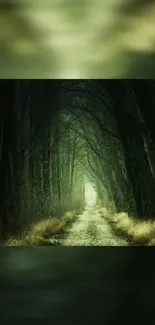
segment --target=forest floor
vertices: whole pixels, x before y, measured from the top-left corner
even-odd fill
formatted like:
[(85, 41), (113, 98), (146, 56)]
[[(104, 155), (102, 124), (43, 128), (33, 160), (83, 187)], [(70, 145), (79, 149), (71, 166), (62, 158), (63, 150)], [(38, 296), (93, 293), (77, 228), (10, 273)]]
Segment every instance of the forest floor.
[(155, 221), (152, 219), (145, 218), (141, 220), (125, 212), (121, 212), (117, 213), (112, 209), (107, 209), (103, 207), (100, 207), (100, 211), (102, 218), (104, 218), (112, 228), (116, 235), (120, 236), (126, 240), (131, 243), (132, 246), (155, 246)]
[(60, 240), (60, 245), (67, 246), (128, 246), (129, 244), (126, 240), (120, 237), (116, 236), (111, 226), (106, 219), (104, 219), (101, 215), (100, 209), (98, 207), (94, 206), (87, 206), (83, 212), (78, 216), (77, 220), (73, 223), (71, 228), (69, 230), (67, 235), (64, 239)]
[(65, 214), (60, 217), (54, 217), (50, 216), (47, 218), (37, 222), (35, 222), (25, 231), (15, 238), (13, 237), (8, 239), (2, 246), (155, 246), (155, 221), (151, 220), (139, 220), (130, 216), (126, 212), (117, 213), (112, 209), (106, 209), (105, 207), (97, 206), (86, 206), (84, 210), (66, 212)]
[(87, 206), (84, 210), (77, 213), (75, 212), (68, 212), (64, 214), (61, 218), (48, 218), (32, 225), (28, 231), (21, 234), (19, 238), (13, 238), (7, 241), (4, 246), (66, 246), (128, 246), (130, 245), (129, 241), (124, 238), (120, 235), (115, 232), (109, 221), (105, 218), (101, 207), (97, 206)]

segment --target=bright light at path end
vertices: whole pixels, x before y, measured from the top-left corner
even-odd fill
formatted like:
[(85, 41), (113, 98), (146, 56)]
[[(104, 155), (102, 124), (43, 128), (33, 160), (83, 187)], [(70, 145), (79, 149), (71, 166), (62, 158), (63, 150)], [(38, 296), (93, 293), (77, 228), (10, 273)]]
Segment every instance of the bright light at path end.
[(85, 183), (85, 200), (87, 205), (95, 205), (96, 203), (97, 196), (96, 192), (92, 186), (91, 183), (87, 183), (89, 182)]

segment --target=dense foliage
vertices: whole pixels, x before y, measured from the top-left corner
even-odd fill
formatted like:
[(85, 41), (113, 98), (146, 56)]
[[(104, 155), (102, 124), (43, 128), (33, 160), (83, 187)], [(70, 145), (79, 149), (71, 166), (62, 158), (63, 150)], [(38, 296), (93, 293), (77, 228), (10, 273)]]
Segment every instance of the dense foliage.
[(0, 218), (1, 234), (26, 227), (33, 221), (42, 219), (50, 215), (59, 215), (65, 211), (82, 208), (85, 204), (84, 190), (86, 181), (91, 182), (97, 193), (98, 202), (105, 206), (112, 204), (116, 207), (117, 212), (125, 211), (140, 219), (154, 218), (155, 212), (155, 133), (154, 129), (155, 115), (154, 111), (155, 99), (155, 84), (153, 80), (116, 80), (1, 80), (1, 105), (0, 112), (1, 118), (0, 163)]

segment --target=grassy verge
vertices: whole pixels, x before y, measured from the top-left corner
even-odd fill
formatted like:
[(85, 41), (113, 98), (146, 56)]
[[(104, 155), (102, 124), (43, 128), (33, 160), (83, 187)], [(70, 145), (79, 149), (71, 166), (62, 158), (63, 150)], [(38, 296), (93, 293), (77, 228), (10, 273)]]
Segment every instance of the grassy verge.
[(131, 243), (131, 245), (138, 246), (155, 246), (155, 221), (149, 220), (140, 221), (130, 216), (126, 213), (124, 212), (120, 213), (116, 213), (113, 211), (108, 210), (105, 208), (101, 208), (100, 210), (101, 214), (111, 225), (116, 234), (122, 237), (123, 237)]
[(76, 212), (74, 211), (72, 212), (68, 212), (64, 214), (64, 216), (57, 218), (48, 218), (36, 223), (32, 224), (30, 228), (26, 231), (21, 234), (18, 238), (10, 238), (2, 245), (7, 246), (36, 246), (53, 245), (58, 244), (58, 241), (57, 236), (61, 236), (61, 235), (65, 234), (71, 225), (75, 220), (76, 216)]

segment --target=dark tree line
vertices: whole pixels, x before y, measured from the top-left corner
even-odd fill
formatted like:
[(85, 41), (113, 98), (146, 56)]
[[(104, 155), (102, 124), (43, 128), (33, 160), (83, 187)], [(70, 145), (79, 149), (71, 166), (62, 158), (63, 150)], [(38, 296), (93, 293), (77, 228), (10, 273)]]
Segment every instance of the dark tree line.
[(155, 84), (154, 80), (52, 80), (2, 80), (0, 87), (1, 95), (0, 120), (0, 218), (1, 236), (8, 232), (15, 232), (22, 228), (27, 227), (32, 221), (49, 216), (59, 215), (68, 210), (81, 208), (85, 205), (84, 186), (85, 181), (90, 181), (95, 187), (100, 204), (108, 206), (111, 201), (118, 211), (126, 211), (138, 218), (155, 218), (155, 132), (154, 128), (155, 120)]
[(154, 202), (155, 188), (154, 183), (155, 179), (154, 174), (154, 136), (153, 125), (155, 116), (154, 115), (155, 83), (151, 80), (146, 81), (144, 80), (132, 81), (113, 82), (107, 82), (105, 86), (114, 99), (114, 111), (116, 118), (117, 125), (121, 139), (122, 144), (124, 151), (125, 165), (126, 165), (128, 177), (130, 181), (137, 209), (137, 215), (142, 218), (145, 217), (147, 218), (154, 217), (155, 207)]

